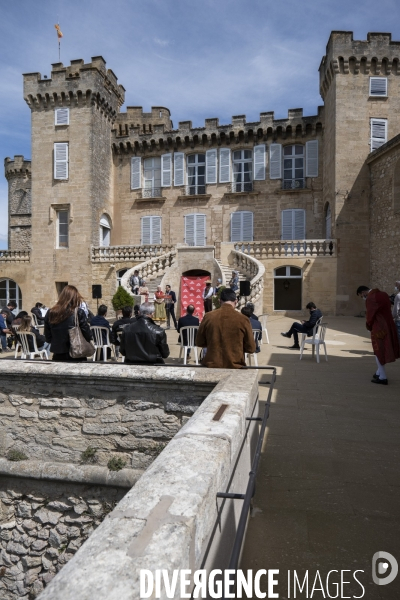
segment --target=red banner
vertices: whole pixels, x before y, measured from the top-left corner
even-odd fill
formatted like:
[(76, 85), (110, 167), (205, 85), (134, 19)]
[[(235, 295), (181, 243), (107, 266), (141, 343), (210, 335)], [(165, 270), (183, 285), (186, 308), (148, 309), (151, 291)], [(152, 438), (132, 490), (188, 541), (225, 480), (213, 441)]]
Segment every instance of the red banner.
[(195, 308), (194, 316), (198, 317), (201, 321), (204, 315), (204, 311), (203, 292), (206, 286), (205, 282), (209, 280), (209, 276), (181, 276), (181, 289), (180, 293), (181, 307), (180, 313), (183, 317), (186, 313), (186, 308), (189, 304), (193, 304)]

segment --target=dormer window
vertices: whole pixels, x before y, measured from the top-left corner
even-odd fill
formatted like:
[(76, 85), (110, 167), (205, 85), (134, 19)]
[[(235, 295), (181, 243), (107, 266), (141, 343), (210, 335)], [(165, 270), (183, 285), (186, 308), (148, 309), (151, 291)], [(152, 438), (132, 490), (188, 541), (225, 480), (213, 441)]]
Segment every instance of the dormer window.
[(69, 125), (69, 108), (60, 108), (55, 110), (55, 125), (58, 126), (65, 125)]

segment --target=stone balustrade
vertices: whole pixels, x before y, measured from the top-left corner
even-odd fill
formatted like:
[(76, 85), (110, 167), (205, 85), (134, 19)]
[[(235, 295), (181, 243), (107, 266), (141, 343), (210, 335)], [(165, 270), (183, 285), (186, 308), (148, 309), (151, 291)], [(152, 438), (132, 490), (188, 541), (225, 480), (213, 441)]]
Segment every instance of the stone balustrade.
[(243, 306), (246, 301), (250, 301), (255, 305), (260, 298), (262, 302), (263, 281), (265, 270), (264, 265), (255, 258), (238, 250), (233, 250), (230, 255), (230, 262), (233, 268), (245, 275), (250, 281), (250, 297), (240, 297), (238, 305), (239, 308)]
[(176, 249), (171, 249), (171, 250), (158, 256), (153, 257), (148, 260), (129, 269), (123, 276), (121, 280), (121, 285), (131, 294), (131, 288), (129, 284), (129, 280), (135, 270), (138, 270), (140, 277), (146, 279), (147, 281), (153, 279), (159, 275), (163, 275), (168, 268), (171, 267), (174, 262), (176, 255)]
[(128, 245), (124, 246), (113, 246), (103, 247), (91, 246), (91, 261), (95, 263), (102, 262), (141, 261), (139, 262), (146, 261), (151, 258), (158, 256), (171, 251), (174, 249), (174, 245)]
[(30, 250), (0, 250), (0, 261), (13, 262), (30, 262)]
[(336, 240), (332, 239), (324, 240), (312, 240), (273, 240), (250, 242), (244, 242), (235, 244), (235, 249), (260, 260), (264, 259), (290, 256), (323, 257), (336, 257)]

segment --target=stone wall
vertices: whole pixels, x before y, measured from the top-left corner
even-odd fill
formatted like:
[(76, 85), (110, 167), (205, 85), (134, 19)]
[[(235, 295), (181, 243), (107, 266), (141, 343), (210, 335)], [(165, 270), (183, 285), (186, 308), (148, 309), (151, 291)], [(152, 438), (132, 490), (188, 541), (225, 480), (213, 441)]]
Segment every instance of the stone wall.
[(126, 488), (107, 487), (43, 481), (2, 476), (0, 480), (0, 594), (1, 600), (31, 600), (36, 597), (70, 558), (126, 493)]
[(399, 135), (392, 145), (389, 143), (374, 153), (369, 162), (371, 172), (370, 227), (370, 246), (371, 252), (370, 275), (369, 281), (359, 283), (382, 289), (390, 294), (394, 292), (394, 282), (400, 279), (400, 246), (399, 242), (400, 230), (400, 214), (399, 205), (395, 203), (395, 193), (399, 199), (399, 190), (395, 184), (399, 176), (400, 143)]

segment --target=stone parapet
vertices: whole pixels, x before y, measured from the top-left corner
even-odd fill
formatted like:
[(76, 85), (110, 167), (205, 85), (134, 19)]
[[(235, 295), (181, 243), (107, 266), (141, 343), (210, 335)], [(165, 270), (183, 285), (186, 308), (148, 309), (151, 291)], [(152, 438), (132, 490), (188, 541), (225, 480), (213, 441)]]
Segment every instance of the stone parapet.
[(61, 63), (56, 63), (52, 65), (51, 79), (42, 78), (40, 73), (34, 73), (24, 74), (24, 98), (32, 111), (53, 110), (58, 107), (87, 106), (94, 105), (113, 122), (116, 118), (118, 112), (125, 99), (125, 92), (124, 87), (118, 84), (116, 76), (110, 69), (106, 70), (106, 63), (102, 57), (93, 57), (91, 62), (86, 64), (82, 59), (71, 61), (70, 66), (65, 66)]
[(160, 255), (170, 252), (174, 250), (174, 246), (170, 245), (152, 245), (148, 246), (142, 245), (134, 245), (130, 246), (117, 246), (99, 247), (92, 246), (91, 251), (91, 262), (103, 262), (138, 261), (143, 262)]
[(30, 262), (30, 250), (0, 250), (0, 262)]
[(6, 157), (4, 161), (5, 175), (6, 179), (9, 180), (13, 177), (18, 176), (31, 177), (31, 161), (26, 159), (25, 159), (23, 155), (15, 155), (13, 159)]

